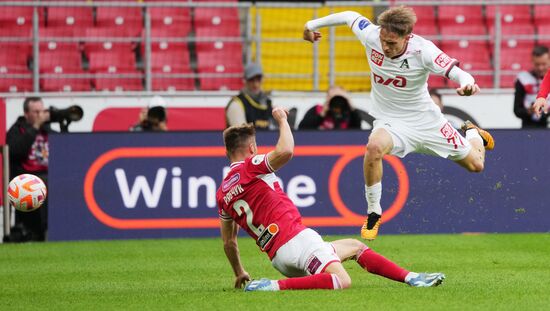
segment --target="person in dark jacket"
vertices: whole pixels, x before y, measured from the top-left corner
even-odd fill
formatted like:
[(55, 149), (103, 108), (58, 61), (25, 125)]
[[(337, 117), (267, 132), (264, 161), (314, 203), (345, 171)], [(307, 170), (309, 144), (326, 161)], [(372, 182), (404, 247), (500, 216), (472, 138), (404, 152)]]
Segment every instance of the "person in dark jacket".
[(245, 86), (237, 96), (232, 97), (225, 110), (226, 114), (226, 127), (248, 123), (253, 123), (256, 129), (261, 130), (274, 129), (275, 127), (272, 117), (272, 102), (267, 93), (262, 90), (263, 70), (258, 64), (252, 63), (246, 66), (244, 74)]
[[(24, 101), (23, 105), (24, 115), (19, 117), (16, 121), (10, 128), (7, 133), (6, 141), (9, 147), (10, 179), (22, 174), (28, 173), (40, 177), (47, 186), (48, 160), (49, 155), (48, 134), (51, 130), (49, 123), (49, 111), (45, 109), (41, 97), (27, 97)], [(19, 242), (31, 240), (34, 241), (43, 241), (46, 239), (47, 225), (47, 199), (42, 207), (32, 212), (15, 212), (15, 226), (12, 230), (10, 237), (11, 241)]]
[(537, 115), (533, 109), (533, 105), (535, 101), (543, 78), (550, 67), (550, 59), (548, 46), (536, 46), (532, 52), (532, 59), (533, 69), (530, 71), (523, 71), (518, 74), (515, 84), (514, 109), (515, 115), (522, 120), (522, 128), (546, 128), (548, 115), (547, 114)]
[(299, 125), (299, 129), (319, 129), (323, 130), (342, 129), (361, 129), (361, 116), (358, 110), (354, 108), (350, 100), (346, 91), (342, 88), (338, 86), (333, 86), (328, 90), (326, 99), (324, 103), (315, 106), (308, 110)]

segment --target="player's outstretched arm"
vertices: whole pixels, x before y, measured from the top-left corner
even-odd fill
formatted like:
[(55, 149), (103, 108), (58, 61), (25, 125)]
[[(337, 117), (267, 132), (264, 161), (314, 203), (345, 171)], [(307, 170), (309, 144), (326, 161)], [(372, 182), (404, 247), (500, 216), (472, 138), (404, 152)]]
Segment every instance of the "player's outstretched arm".
[(305, 41), (313, 42), (317, 41), (321, 38), (321, 34), (315, 30), (324, 27), (335, 26), (347, 24), (351, 28), (354, 22), (361, 16), (358, 12), (350, 11), (342, 12), (333, 14), (317, 19), (308, 21), (305, 26), (303, 37)]
[(454, 81), (460, 84), (460, 87), (456, 89), (457, 94), (461, 96), (468, 96), (473, 95), (480, 91), (479, 86), (475, 82), (474, 78), (468, 73), (456, 66), (454, 66), (449, 73), (449, 78)]
[(290, 126), (287, 121), (288, 111), (282, 108), (273, 108), (272, 114), (274, 119), (278, 124), (279, 130), (279, 139), (274, 150), (268, 153), (267, 158), (270, 168), (276, 171), (282, 167), (292, 159), (294, 148), (294, 141), (292, 133)]
[(221, 234), (224, 246), (224, 251), (230, 263), (235, 275), (235, 279), (234, 288), (241, 288), (245, 285), (246, 281), (250, 281), (250, 276), (244, 269), (241, 263), (239, 250), (237, 240), (238, 226), (236, 222), (232, 220), (225, 220), (220, 220), (221, 224)]

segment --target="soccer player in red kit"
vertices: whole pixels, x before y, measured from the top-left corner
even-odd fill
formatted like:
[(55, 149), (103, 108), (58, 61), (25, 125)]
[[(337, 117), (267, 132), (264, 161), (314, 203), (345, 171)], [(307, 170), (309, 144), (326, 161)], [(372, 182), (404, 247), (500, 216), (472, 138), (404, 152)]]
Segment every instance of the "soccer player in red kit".
[(341, 262), (352, 258), (368, 272), (417, 287), (428, 287), (440, 285), (445, 277), (442, 273), (421, 273), (409, 272), (375, 252), (356, 239), (344, 239), (326, 243), (317, 232), (303, 225), (297, 208), (282, 190), (274, 173), (285, 165), (293, 157), (294, 140), (287, 118), (287, 112), (280, 108), (274, 108), (272, 114), (279, 127), (279, 138), (274, 150), (266, 154), (257, 154), (254, 125), (231, 126), (223, 134), (227, 155), (231, 163), (230, 170), (218, 190), (216, 196), (221, 224), (221, 234), (224, 245), (224, 250), (235, 274), (235, 288), (241, 288), (251, 278), (241, 263), (237, 241), (238, 228), (242, 227), (256, 242), (262, 251), (266, 252), (275, 268), (288, 278), (279, 280), (260, 279), (252, 281), (245, 286), (245, 291), (269, 291), (297, 289), (339, 289), (348, 288), (351, 284), (351, 280)]
[(545, 75), (545, 76), (541, 84), (539, 91), (537, 95), (537, 99), (533, 105), (533, 109), (537, 117), (541, 117), (540, 116), (544, 111), (544, 113), (548, 113), (550, 107), (547, 102), (547, 99), (550, 93), (550, 71), (548, 71)]

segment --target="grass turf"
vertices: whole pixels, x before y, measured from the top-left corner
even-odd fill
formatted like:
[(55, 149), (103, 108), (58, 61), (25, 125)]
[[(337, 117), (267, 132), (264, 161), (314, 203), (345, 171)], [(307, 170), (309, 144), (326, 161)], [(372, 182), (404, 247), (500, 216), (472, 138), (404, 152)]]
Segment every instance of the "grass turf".
[[(489, 234), (485, 235), (408, 235), (382, 236), (370, 244), (373, 249), (412, 271), (444, 272), (448, 276), (442, 286), (435, 288), (413, 288), (366, 273), (353, 260), (344, 264), (353, 279), (352, 289), (342, 291), (291, 291), (272, 293), (247, 293), (232, 289), (233, 276), (218, 239), (186, 239), (14, 244), (0, 244), (0, 310), (129, 310), (249, 310), (343, 310), (357, 307), (375, 310), (475, 310), (547, 310), (550, 305), (550, 234)], [(241, 257), (245, 267), (252, 277), (280, 278), (265, 255), (260, 253), (251, 239), (242, 237), (240, 241)], [(339, 238), (330, 236), (327, 240)]]

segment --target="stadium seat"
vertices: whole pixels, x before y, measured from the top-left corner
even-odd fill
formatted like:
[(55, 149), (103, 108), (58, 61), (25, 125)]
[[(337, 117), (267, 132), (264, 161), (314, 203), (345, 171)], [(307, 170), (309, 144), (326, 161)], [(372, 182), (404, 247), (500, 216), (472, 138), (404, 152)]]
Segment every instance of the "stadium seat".
[(172, 31), (172, 33), (177, 33), (179, 36), (184, 37), (190, 33), (191, 29), (191, 20), (190, 9), (186, 8), (179, 8), (157, 7), (152, 7), (148, 9), (148, 11), (151, 17), (151, 30), (165, 30)]
[[(169, 72), (165, 72), (161, 70), (157, 69), (152, 70), (152, 89), (155, 91), (178, 91), (195, 90), (195, 85), (194, 78), (192, 77), (193, 71), (189, 69), (185, 69), (175, 68)], [(178, 75), (183, 74), (190, 75), (190, 77), (167, 76), (166, 74)]]
[[(135, 43), (130, 42), (127, 38), (131, 36), (127, 29), (120, 27), (112, 28), (92, 28), (86, 29), (86, 41), (84, 44), (84, 50), (87, 55), (94, 52), (120, 52), (129, 53), (135, 48)], [(123, 40), (120, 42), (115, 40)]]
[(536, 29), (538, 34), (538, 35), (542, 35), (547, 36), (546, 38), (542, 38), (538, 39), (538, 44), (548, 46), (546, 47), (550, 47), (550, 23), (548, 24), (538, 24)]
[[(151, 29), (151, 51), (177, 51), (188, 50), (188, 42), (174, 42), (174, 40), (180, 39), (186, 36), (177, 29), (167, 28), (160, 28), (156, 29)], [(145, 53), (145, 29), (143, 32), (142, 39), (141, 50), (143, 56)]]
[(40, 51), (52, 51), (56, 50), (61, 51), (61, 50), (68, 51), (80, 51), (79, 42), (67, 42), (61, 39), (71, 38), (75, 37), (75, 29), (71, 28), (40, 28), (39, 30), (40, 46)]
[[(503, 36), (525, 35), (529, 35), (531, 36), (535, 34), (535, 28), (533, 24), (529, 23), (525, 24), (503, 24), (501, 28), (501, 32)], [(489, 28), (489, 33), (492, 37), (493, 36), (495, 31), (495, 27), (490, 25), (488, 28)], [(506, 39), (508, 38), (503, 38)]]
[(131, 70), (135, 70), (136, 66), (136, 62), (135, 57), (133, 53), (127, 53), (115, 51), (111, 52), (93, 52), (89, 54), (89, 67), (90, 71), (94, 72), (98, 71), (114, 73)]
[[(139, 91), (143, 90), (142, 73), (134, 69), (133, 71), (132, 69), (118, 70), (115, 74), (109, 70), (103, 71), (95, 71), (96, 76), (93, 80), (93, 84), (96, 91)], [(130, 76), (120, 76), (122, 75), (132, 75)]]
[(190, 64), (189, 51), (185, 50), (181, 51), (171, 52), (154, 52), (150, 55), (152, 59), (151, 66), (152, 69), (158, 69), (164, 72), (168, 73), (176, 69), (183, 69), (190, 70)]
[(72, 29), (74, 34), (79, 37), (84, 36), (86, 28), (94, 27), (93, 16), (93, 8), (75, 7), (49, 7), (47, 11), (47, 27), (52, 28)]
[[(531, 24), (531, 5), (500, 5), (499, 8), (501, 16), (501, 20), (503, 25), (520, 24)], [(494, 27), (497, 6), (491, 5), (486, 5), (486, 11), (487, 25), (490, 27)]]
[(550, 5), (534, 5), (533, 10), (533, 18), (534, 22), (537, 26), (550, 24), (550, 19), (548, 18), (550, 15)]
[[(205, 52), (197, 54), (198, 66), (198, 70), (201, 90), (221, 90), (226, 89), (233, 90), (237, 90), (242, 87), (243, 77), (242, 79), (243, 71), (243, 67), (242, 62), (233, 62), (227, 59), (217, 58), (218, 54), (216, 52), (210, 53)], [(220, 77), (215, 75), (221, 75), (223, 74), (232, 74), (228, 77)]]
[(81, 55), (78, 51), (54, 50), (52, 51), (44, 51), (39, 54), (39, 65), (40, 71), (49, 71), (53, 70), (57, 73), (60, 73), (72, 70), (76, 70), (81, 69), (82, 61)]
[(516, 78), (517, 80), (517, 75), (515, 74), (508, 74), (506, 75), (501, 75), (500, 78), (500, 87), (503, 88), (513, 88), (515, 84)]
[(511, 70), (515, 71), (530, 70), (532, 66), (531, 61), (532, 46), (527, 47), (507, 48), (501, 48), (500, 63), (500, 68), (503, 70)]
[(439, 6), (438, 11), (438, 19), (440, 27), (444, 26), (446, 27), (455, 25), (470, 26), (478, 26), (483, 25), (483, 14), (481, 6), (448, 6)]
[(84, 74), (88, 73), (80, 69), (74, 69), (72, 70), (64, 71), (61, 73), (53, 71), (48, 72), (48, 71), (41, 72), (40, 85), (41, 91), (52, 92), (66, 92), (87, 91), (91, 91), (91, 87), (90, 78), (74, 77), (68, 77), (67, 74), (73, 75), (78, 74)]
[(478, 36), (487, 34), (485, 28), (484, 24), (465, 24), (461, 25), (457, 24), (452, 24), (446, 25), (440, 23), (440, 32), (443, 37), (448, 36), (455, 36), (476, 35)]
[(439, 88), (446, 88), (447, 86), (447, 81), (446, 83), (447, 78), (433, 74), (430, 74), (429, 78), (428, 79), (428, 86), (430, 89)]
[(0, 12), (0, 29), (18, 29), (16, 28), (25, 29), (32, 29), (33, 17), (33, 7), (12, 7), (8, 6), (6, 7), (1, 7)]
[(2, 43), (0, 45), (0, 51), (9, 51), (12, 53), (17, 50), (18, 55), (25, 56), (25, 58), (31, 57), (32, 51), (32, 43), (31, 30), (29, 29), (18, 28), (14, 29), (6, 29), (0, 27), (0, 39), (2, 39)]
[(28, 60), (27, 55), (20, 52), (24, 50), (12, 49), (5, 49), (0, 46), (0, 73), (4, 72), (8, 69), (12, 69), (23, 70), (28, 68)]
[[(33, 86), (32, 73), (28, 69), (24, 68), (16, 69), (12, 69), (4, 67), (0, 67), (0, 92), (29, 92), (33, 91)], [(9, 74), (14, 74), (21, 75), (23, 76), (12, 77), (14, 76), (6, 76)]]
[(96, 7), (96, 24), (98, 27), (113, 28), (124, 28), (130, 36), (139, 36), (142, 31), (143, 24), (141, 8), (131, 7), (133, 8), (115, 7)]
[(486, 42), (484, 41), (467, 41), (469, 40), (452, 41), (448, 40), (443, 42), (441, 45), (441, 49), (447, 54), (456, 59), (460, 62), (460, 67), (466, 71), (477, 70), (492, 70), (490, 55), (490, 51)]
[(238, 10), (234, 8), (195, 8), (194, 23), (197, 38), (198, 37), (240, 37), (240, 24)]

